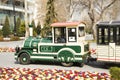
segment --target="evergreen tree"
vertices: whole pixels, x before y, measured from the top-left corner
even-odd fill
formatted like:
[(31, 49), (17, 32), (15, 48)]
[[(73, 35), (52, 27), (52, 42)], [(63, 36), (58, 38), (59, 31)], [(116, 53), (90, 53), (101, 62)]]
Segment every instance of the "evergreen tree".
[(36, 36), (37, 35), (36, 30), (36, 28), (34, 20), (32, 20), (31, 24), (33, 28), (33, 36)]
[(16, 27), (16, 35), (19, 36), (20, 35), (19, 31), (20, 33), (19, 29), (21, 25), (21, 21), (20, 17), (17, 18)]
[(9, 37), (9, 36), (11, 33), (9, 21), (8, 16), (6, 16), (5, 21), (5, 22), (2, 29), (3, 33), (4, 38), (5, 37)]
[(24, 35), (25, 37), (25, 21), (22, 21), (20, 26), (19, 29), (19, 36), (23, 37)]
[(54, 8), (54, 1), (56, 0), (48, 0), (47, 5), (47, 11), (46, 15), (45, 22), (44, 26), (42, 30), (42, 36), (44, 37), (48, 35), (51, 31), (51, 29), (50, 24), (58, 20), (57, 19), (56, 17), (57, 15)]
[(0, 36), (2, 36), (3, 32), (2, 34), (2, 30), (0, 30)]
[(40, 21), (37, 26), (36, 31), (37, 35), (40, 35), (41, 31), (41, 28)]

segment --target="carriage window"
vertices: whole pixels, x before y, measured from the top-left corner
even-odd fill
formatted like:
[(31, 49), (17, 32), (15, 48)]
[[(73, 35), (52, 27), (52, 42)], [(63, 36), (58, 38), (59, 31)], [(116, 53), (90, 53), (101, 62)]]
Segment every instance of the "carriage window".
[(108, 32), (108, 28), (105, 28), (101, 27), (103, 28), (98, 28), (98, 37), (97, 35), (98, 39), (97, 40), (98, 44), (102, 44), (107, 45), (109, 41), (109, 37), (107, 36), (109, 36)]
[[(120, 45), (120, 27), (114, 26), (111, 30), (113, 30), (111, 31), (113, 34), (111, 34), (111, 40), (112, 40), (112, 42), (116, 43), (116, 45)], [(113, 32), (112, 31), (113, 31)]]
[(68, 28), (68, 41), (71, 42), (76, 42), (77, 41), (76, 38), (76, 28)]
[(104, 28), (106, 27), (99, 27), (97, 30), (97, 35), (98, 33), (97, 38), (97, 43), (99, 44), (103, 44), (107, 45), (109, 43), (116, 43), (116, 45), (120, 45), (120, 27), (114, 26), (107, 26), (109, 27)]
[(55, 34), (54, 38), (54, 42), (57, 43), (65, 43), (66, 41), (66, 28), (64, 27), (60, 28), (54, 28), (54, 36)]
[(85, 36), (85, 34), (84, 27), (79, 27), (78, 33), (79, 37)]
[(120, 45), (120, 27), (118, 27), (117, 30), (117, 38), (116, 41), (117, 39), (116, 44), (119, 45)]

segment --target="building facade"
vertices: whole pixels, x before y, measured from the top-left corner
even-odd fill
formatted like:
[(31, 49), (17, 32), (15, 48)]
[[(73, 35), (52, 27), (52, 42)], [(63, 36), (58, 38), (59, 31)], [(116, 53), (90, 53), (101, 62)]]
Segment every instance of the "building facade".
[[(9, 18), (10, 26), (13, 27), (14, 27), (14, 22), (15, 24), (14, 18), (16, 21), (19, 16), (21, 19), (21, 20), (25, 20), (25, 11), (26, 13), (25, 8), (25, 0), (0, 0), (0, 26), (4, 26), (3, 25), (5, 21), (5, 17), (8, 16)], [(27, 0), (27, 7), (28, 19), (28, 23), (30, 21), (31, 17), (32, 15), (33, 17), (33, 12), (29, 7), (30, 5), (30, 7), (34, 5), (33, 3)]]

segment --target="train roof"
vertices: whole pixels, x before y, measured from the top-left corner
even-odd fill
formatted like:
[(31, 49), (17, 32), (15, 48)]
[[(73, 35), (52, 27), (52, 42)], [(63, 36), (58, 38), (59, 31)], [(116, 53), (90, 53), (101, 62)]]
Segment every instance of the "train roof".
[(114, 20), (110, 21), (105, 21), (97, 23), (97, 26), (108, 26), (119, 25), (120, 27), (120, 20), (116, 21), (118, 20)]
[(51, 26), (54, 27), (63, 27), (76, 26), (82, 24), (87, 25), (83, 22), (55, 22), (57, 23), (52, 23)]

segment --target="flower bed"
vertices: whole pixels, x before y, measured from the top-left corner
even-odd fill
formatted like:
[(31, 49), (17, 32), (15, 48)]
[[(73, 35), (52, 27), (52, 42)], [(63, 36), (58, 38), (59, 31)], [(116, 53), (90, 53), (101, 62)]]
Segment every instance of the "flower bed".
[(54, 70), (49, 69), (45, 70), (47, 69), (38, 69), (22, 68), (0, 68), (0, 80), (110, 80), (110, 75), (105, 73), (101, 73), (95, 72), (92, 73), (87, 71), (85, 72), (80, 71), (66, 70), (62, 70), (52, 69)]
[(0, 47), (0, 52), (15, 52), (15, 48), (9, 47)]

